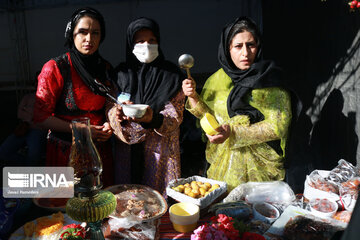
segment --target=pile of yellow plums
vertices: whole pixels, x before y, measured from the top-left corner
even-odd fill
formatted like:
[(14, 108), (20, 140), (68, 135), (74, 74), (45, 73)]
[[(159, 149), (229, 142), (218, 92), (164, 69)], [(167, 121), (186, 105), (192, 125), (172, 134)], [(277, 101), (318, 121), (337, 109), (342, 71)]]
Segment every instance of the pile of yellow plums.
[(205, 196), (216, 189), (220, 187), (219, 184), (213, 184), (213, 185), (207, 182), (193, 181), (190, 183), (181, 184), (175, 187), (172, 187), (172, 189), (176, 191), (184, 194), (193, 198), (201, 198)]

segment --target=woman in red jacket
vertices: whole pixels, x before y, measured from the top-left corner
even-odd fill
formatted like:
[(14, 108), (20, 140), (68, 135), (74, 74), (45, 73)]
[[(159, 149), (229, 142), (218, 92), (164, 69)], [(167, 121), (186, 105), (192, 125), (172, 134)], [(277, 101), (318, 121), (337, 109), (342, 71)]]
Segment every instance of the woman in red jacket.
[(47, 148), (46, 165), (51, 166), (64, 166), (68, 165), (71, 142), (71, 120), (81, 117), (88, 117), (90, 121), (92, 137), (102, 159), (104, 172), (103, 171), (104, 185), (111, 185), (113, 180), (112, 163), (111, 144), (106, 143), (112, 134), (112, 130), (108, 122), (106, 122), (104, 110), (106, 101), (105, 95), (95, 82), (97, 81), (107, 86), (111, 86), (111, 78), (112, 66), (100, 56), (98, 49), (105, 36), (105, 24), (103, 16), (96, 10), (91, 8), (83, 8), (75, 11), (66, 27), (65, 35), (66, 41), (69, 51), (64, 54), (45, 63), (38, 78), (38, 85), (34, 110), (34, 121), (39, 123), (44, 128), (49, 130)]

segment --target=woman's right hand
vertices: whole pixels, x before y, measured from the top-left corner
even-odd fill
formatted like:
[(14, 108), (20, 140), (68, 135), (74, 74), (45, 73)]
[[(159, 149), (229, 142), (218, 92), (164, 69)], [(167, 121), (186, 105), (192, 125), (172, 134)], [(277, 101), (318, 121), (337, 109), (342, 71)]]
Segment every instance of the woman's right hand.
[[(120, 122), (124, 121), (125, 120), (129, 120), (130, 118), (125, 115), (122, 110), (122, 106), (121, 105), (117, 105), (116, 114), (116, 119)], [(132, 102), (130, 101), (127, 101), (123, 102), (123, 104), (132, 104)]]
[(91, 135), (93, 140), (94, 139), (95, 141), (102, 142), (106, 141), (111, 137), (112, 133), (112, 130), (109, 124), (110, 123), (103, 123), (105, 124), (100, 126), (94, 125), (90, 125)]
[(182, 83), (182, 89), (184, 93), (185, 96), (192, 98), (196, 98), (196, 82), (192, 79), (184, 79)]

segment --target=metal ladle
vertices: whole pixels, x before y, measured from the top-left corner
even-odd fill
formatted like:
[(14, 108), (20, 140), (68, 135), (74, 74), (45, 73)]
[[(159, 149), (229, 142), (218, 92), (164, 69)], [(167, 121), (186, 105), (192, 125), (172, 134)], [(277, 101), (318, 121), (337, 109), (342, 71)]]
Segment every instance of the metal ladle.
[(114, 97), (110, 94), (110, 89), (106, 86), (100, 82), (96, 79), (94, 81), (98, 86), (100, 88), (98, 88), (101, 92), (105, 93), (108, 98), (110, 98), (110, 100), (119, 105), (123, 106), (124, 104), (119, 101)]
[(187, 78), (190, 79), (191, 79), (190, 70), (189, 70), (194, 64), (194, 58), (189, 54), (183, 54), (179, 57), (178, 61), (180, 68), (185, 69), (187, 73)]

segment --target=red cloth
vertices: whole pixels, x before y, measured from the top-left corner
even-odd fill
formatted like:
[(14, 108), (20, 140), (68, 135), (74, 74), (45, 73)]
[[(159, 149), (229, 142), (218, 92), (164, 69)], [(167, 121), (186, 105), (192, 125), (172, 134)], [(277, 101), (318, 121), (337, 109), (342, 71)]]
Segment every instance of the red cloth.
[(99, 110), (104, 108), (106, 99), (102, 96), (94, 94), (82, 80), (74, 68), (71, 61), (69, 53), (67, 53), (69, 59), (71, 72), (71, 77), (73, 86), (74, 99), (78, 108), (84, 111), (89, 111), (81, 116), (59, 115), (55, 114), (55, 108), (64, 86), (64, 81), (59, 69), (56, 64), (55, 60), (51, 60), (46, 63), (45, 64), (38, 78), (38, 86), (36, 94), (36, 99), (34, 109), (34, 122), (41, 122), (45, 120), (50, 116), (54, 116), (64, 120), (70, 121), (75, 118), (84, 117), (90, 117), (90, 124), (95, 125), (102, 125), (104, 121), (105, 117), (103, 114), (90, 113), (90, 111)]
[[(53, 116), (69, 122), (73, 119), (81, 117), (89, 117), (91, 125), (102, 125), (105, 120), (105, 114), (100, 112), (89, 112), (104, 109), (106, 100), (105, 97), (94, 94), (82, 80), (76, 71), (72, 64), (69, 53), (67, 53), (70, 64), (73, 97), (78, 108), (86, 112), (81, 115), (60, 115), (55, 112), (57, 101), (58, 103), (64, 87), (64, 80), (56, 63), (55, 60), (50, 60), (44, 65), (40, 74), (38, 77), (38, 86), (36, 94), (36, 100), (34, 106), (34, 122), (42, 122), (51, 116)], [(47, 147), (46, 166), (67, 166), (69, 161), (70, 146), (70, 142), (63, 141), (59, 139), (48, 139)], [(104, 143), (96, 143), (96, 146), (100, 154), (103, 164), (103, 179), (104, 187), (114, 184), (113, 161), (111, 147), (111, 143), (108, 141)]]

